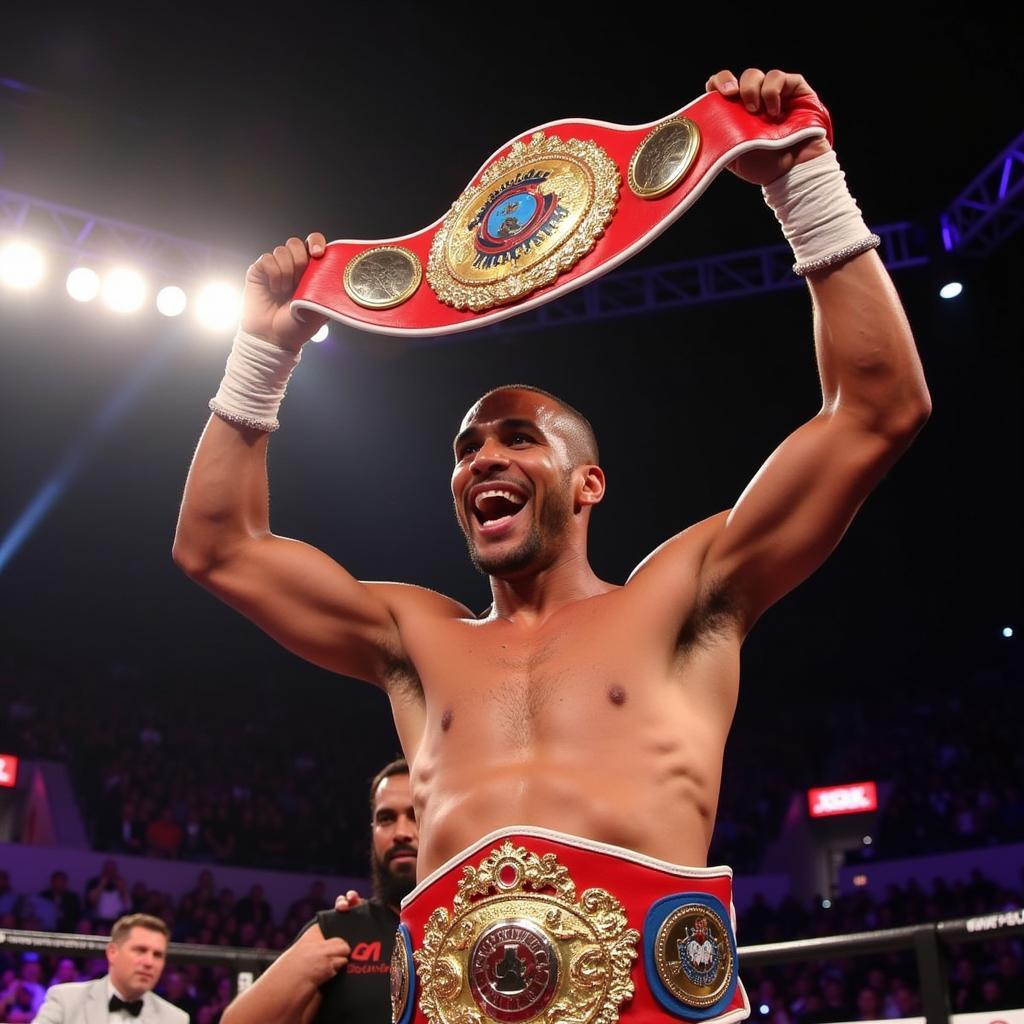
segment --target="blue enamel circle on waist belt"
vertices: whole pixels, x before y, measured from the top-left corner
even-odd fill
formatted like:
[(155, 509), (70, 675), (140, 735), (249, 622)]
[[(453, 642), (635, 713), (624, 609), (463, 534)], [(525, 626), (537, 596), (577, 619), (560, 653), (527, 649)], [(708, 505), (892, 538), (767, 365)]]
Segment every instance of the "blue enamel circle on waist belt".
[(693, 1021), (703, 1021), (721, 1015), (732, 1001), (738, 983), (736, 946), (728, 910), (716, 897), (700, 892), (684, 892), (665, 897), (655, 902), (646, 915), (643, 931), (644, 963), (650, 989), (661, 1006), (676, 1016)]

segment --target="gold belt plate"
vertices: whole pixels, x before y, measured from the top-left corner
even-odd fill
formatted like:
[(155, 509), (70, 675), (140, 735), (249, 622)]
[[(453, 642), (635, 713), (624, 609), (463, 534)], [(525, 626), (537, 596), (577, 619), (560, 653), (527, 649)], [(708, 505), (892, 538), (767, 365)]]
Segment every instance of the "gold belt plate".
[(466, 866), (451, 912), (442, 907), (434, 911), (425, 925), (423, 947), (413, 953), (421, 989), (419, 1008), (432, 1024), (482, 1024), (488, 1020), (508, 1024), (553, 1024), (571, 1019), (576, 1024), (616, 1024), (621, 1004), (632, 997), (634, 988), (629, 976), (641, 935), (628, 925), (624, 906), (606, 889), (589, 888), (579, 896), (567, 869), (551, 853), (540, 856), (506, 841), (483, 859), (477, 868)]

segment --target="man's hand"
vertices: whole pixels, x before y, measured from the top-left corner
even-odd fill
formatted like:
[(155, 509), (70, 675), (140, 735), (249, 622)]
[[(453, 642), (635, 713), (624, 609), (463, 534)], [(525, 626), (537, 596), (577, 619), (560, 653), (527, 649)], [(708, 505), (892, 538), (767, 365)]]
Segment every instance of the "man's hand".
[(357, 906), (363, 902), (362, 898), (359, 893), (354, 890), (349, 890), (346, 894), (337, 896), (335, 903), (335, 910), (339, 912), (345, 912)]
[(301, 1024), (314, 1020), (322, 1002), (320, 986), (332, 979), (348, 962), (351, 950), (347, 942), (339, 938), (325, 938), (318, 923), (314, 922), (249, 988), (239, 994), (224, 1010), (222, 1024)]
[[(742, 103), (748, 111), (776, 121), (784, 119), (792, 99), (815, 94), (802, 75), (773, 70), (766, 73), (752, 68), (744, 71), (738, 80), (731, 71), (723, 70), (710, 77), (706, 84), (706, 92), (717, 91), (732, 101)], [(754, 184), (763, 185), (775, 180), (795, 165), (816, 158), (831, 149), (826, 139), (810, 139), (783, 150), (755, 150), (745, 154), (728, 165), (730, 170), (739, 177)]]
[(304, 982), (317, 988), (335, 976), (348, 962), (351, 950), (347, 942), (339, 938), (325, 938), (315, 923), (275, 962), (275, 968), (279, 963), (278, 971), (287, 970), (290, 977), (299, 982)]
[(289, 306), (296, 287), (311, 258), (318, 259), (324, 255), (326, 240), (321, 232), (310, 233), (304, 242), (296, 236), (264, 254), (247, 269), (240, 327), (244, 330), (295, 352), (326, 322), (326, 318), (308, 312), (301, 322), (292, 317)]

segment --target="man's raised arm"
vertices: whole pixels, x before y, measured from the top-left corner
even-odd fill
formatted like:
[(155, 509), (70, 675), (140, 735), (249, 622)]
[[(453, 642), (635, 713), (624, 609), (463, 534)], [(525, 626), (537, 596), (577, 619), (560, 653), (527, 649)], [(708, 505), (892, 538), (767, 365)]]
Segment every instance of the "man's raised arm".
[[(907, 447), (928, 417), (931, 404), (912, 334), (892, 282), (872, 247), (879, 240), (866, 231), (827, 141), (814, 140), (786, 151), (754, 151), (743, 156), (731, 166), (737, 175), (762, 185), (794, 248), (799, 269), (808, 279), (813, 304), (815, 341), (823, 395), (821, 411), (787, 438), (768, 459), (714, 532), (700, 571), (703, 586), (727, 591), (746, 629), (769, 606), (811, 574), (835, 548), (863, 501)], [(724, 70), (707, 83), (766, 116), (777, 116), (790, 98), (812, 92), (802, 76), (749, 69), (739, 79)]]
[(269, 434), (276, 426), (277, 406), (304, 342), (323, 324), (322, 317), (299, 323), (290, 315), (289, 302), (309, 258), (323, 255), (325, 236), (315, 232), (304, 242), (296, 237), (260, 257), (247, 271), (240, 331), (229, 359), (226, 377), (211, 405), (215, 410), (201, 438), (188, 475), (173, 548), (173, 559), (187, 574), (298, 655), (325, 668), (381, 684), (389, 667), (402, 658), (397, 625), (384, 596), (390, 587), (360, 583), (325, 553), (302, 542), (276, 536), (270, 531), (266, 457)]

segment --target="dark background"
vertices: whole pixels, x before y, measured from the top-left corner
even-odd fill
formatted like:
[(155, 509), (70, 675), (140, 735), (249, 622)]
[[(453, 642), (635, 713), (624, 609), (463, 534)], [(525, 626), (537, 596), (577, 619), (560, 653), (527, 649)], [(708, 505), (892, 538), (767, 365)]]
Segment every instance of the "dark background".
[[(580, 6), (339, 4), (238, 10), (178, 7), (73, 12), (44, 5), (4, 17), (0, 68), (0, 185), (203, 241), (240, 254), (226, 271), (240, 281), (246, 262), (292, 233), (373, 238), (409, 233), (440, 216), (492, 150), (530, 126), (573, 115), (636, 124), (670, 113), (703, 91), (707, 76), (721, 67), (800, 70), (832, 111), (839, 158), (870, 225), (912, 220), (937, 247), (937, 213), (1022, 130), (1018, 37), (986, 15), (936, 16), (894, 25), (883, 8), (802, 5), (755, 10), (722, 5), (701, 16), (684, 6), (621, 7), (614, 18)], [(450, 439), (465, 408), (487, 387), (522, 380), (554, 391), (585, 410), (597, 428), (611, 489), (592, 526), (592, 561), (599, 574), (619, 583), (655, 545), (692, 522), (730, 506), (771, 449), (819, 407), (808, 296), (800, 290), (538, 334), (479, 332), (436, 343), (396, 345), (342, 328), (306, 355), (293, 380), (271, 448), (272, 528), (322, 547), (362, 578), (406, 580), (443, 590), (475, 607), (489, 603), (486, 582), (471, 569), (449, 505)], [(145, 313), (121, 320), (66, 299), (58, 272), (49, 291), (0, 295), (0, 531), (4, 532), (76, 444), (81, 464), (55, 506), (0, 575), (4, 675), (10, 680), (41, 664), (66, 675), (81, 666), (130, 666), (155, 687), (182, 678), (236, 695), (239, 717), (273, 720), (275, 700), (305, 702), (311, 721), (338, 713), (339, 748), (363, 777), (395, 747), (384, 697), (303, 664), (184, 578), (170, 561), (179, 491), (229, 344)], [(829, 564), (765, 618), (746, 646), (741, 714), (771, 729), (791, 701), (814, 700), (836, 717), (852, 702), (884, 699), (887, 688), (965, 687), (971, 672), (1013, 656), (1001, 628), (1020, 625), (1020, 236), (986, 259), (956, 266), (967, 292), (951, 304), (936, 295), (947, 268), (937, 264), (895, 276), (924, 360), (936, 410), (924, 434), (871, 498)], [(639, 257), (636, 266), (777, 243), (779, 230), (755, 188), (723, 175), (688, 215)], [(148, 360), (146, 381), (105, 432), (95, 424)]]

